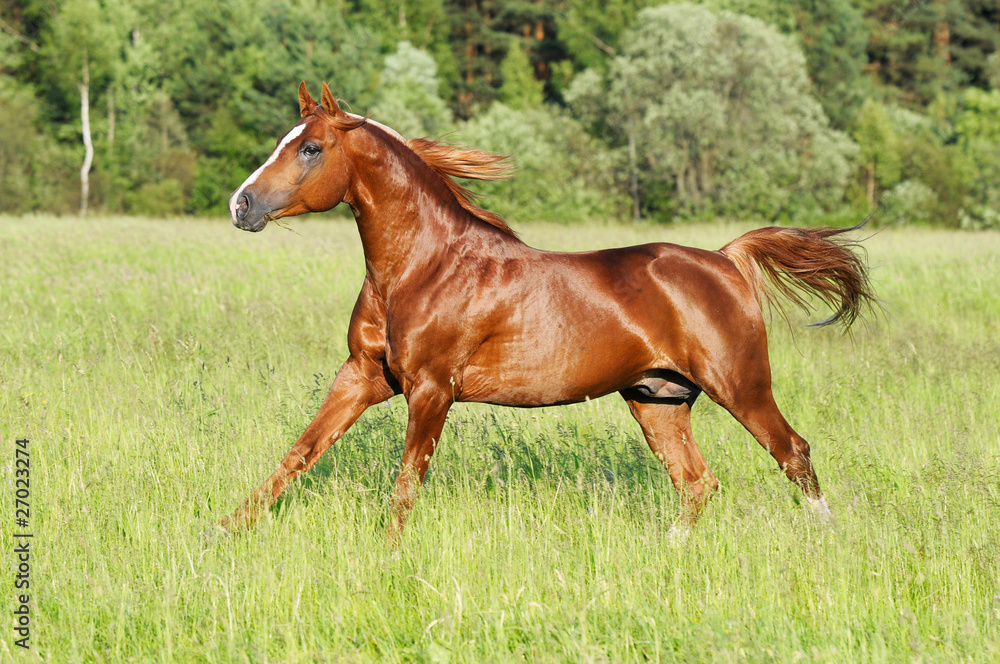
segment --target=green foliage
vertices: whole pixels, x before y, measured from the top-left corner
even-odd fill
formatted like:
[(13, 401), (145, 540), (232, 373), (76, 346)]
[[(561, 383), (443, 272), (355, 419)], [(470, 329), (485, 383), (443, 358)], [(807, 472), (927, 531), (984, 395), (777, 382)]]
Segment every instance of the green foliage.
[(971, 89), (959, 96), (941, 95), (929, 109), (929, 116), (891, 106), (882, 107), (899, 159), (899, 179), (922, 183), (934, 192), (931, 219), (954, 227), (975, 228), (993, 227), (1000, 208), (1000, 195), (995, 185), (1000, 178), (1000, 138), (995, 127), (998, 111), (997, 94)]
[(76, 209), (78, 202), (76, 188), (64, 186), (66, 182), (74, 182), (79, 166), (75, 150), (55, 141), (39, 128), (40, 118), (37, 99), (28, 88), (0, 78), (0, 210), (6, 213), (28, 212), (41, 210), (62, 213)]
[(987, 92), (974, 88), (968, 88), (963, 92), (959, 110), (956, 114), (954, 125), (956, 140), (952, 150), (961, 151), (967, 164), (966, 170), (968, 187), (968, 193), (958, 214), (958, 226), (965, 228), (1000, 228), (1000, 189), (997, 185), (1000, 180), (1000, 91), (994, 90)]
[(507, 106), (516, 110), (535, 108), (542, 104), (544, 97), (544, 84), (534, 78), (534, 69), (527, 54), (521, 47), (517, 40), (512, 40), (509, 46), (507, 54), (501, 64), (500, 73), (503, 82), (499, 92), (501, 101)]
[(876, 179), (884, 186), (889, 186), (898, 180), (900, 167), (898, 151), (898, 139), (884, 106), (872, 100), (867, 100), (862, 108), (854, 129), (853, 135), (859, 146), (859, 159), (862, 164), (872, 164), (871, 169), (875, 174)]
[(657, 3), (647, 0), (608, 0), (604, 2), (596, 3), (589, 0), (568, 0), (566, 10), (560, 14), (558, 25), (560, 37), (565, 41), (568, 50), (579, 69), (594, 69), (603, 73), (616, 51), (623, 33), (633, 25), (639, 11), (649, 5)]
[(795, 30), (797, 22), (796, 16), (799, 2), (784, 0), (705, 0), (698, 3), (715, 12), (727, 11), (757, 18), (784, 33), (790, 33)]
[(871, 91), (869, 80), (863, 71), (867, 61), (865, 50), (869, 35), (861, 13), (850, 0), (796, 0), (793, 4), (795, 16), (795, 26), (791, 33), (797, 36), (807, 60), (807, 66), (816, 94), (833, 126), (842, 130), (850, 127), (864, 99)]
[[(576, 155), (581, 162), (601, 162), (613, 154), (620, 175), (603, 178), (609, 198), (600, 210), (620, 210), (623, 195), (641, 203), (641, 212), (655, 218), (727, 215), (809, 219), (828, 210), (854, 217), (903, 180), (923, 183), (935, 192), (933, 220), (953, 225), (987, 225), (1000, 205), (995, 192), (1000, 65), (1000, 9), (979, 0), (939, 0), (901, 3), (887, 0), (699, 0), (704, 22), (681, 18), (697, 9), (677, 2), (649, 10), (650, 0), (471, 0), (246, 0), (194, 4), (181, 0), (32, 0), (0, 3), (0, 131), (7, 133), (3, 153), (5, 209), (68, 211), (79, 197), (81, 82), (89, 77), (90, 121), (94, 150), (89, 202), (98, 209), (135, 213), (167, 200), (189, 213), (224, 213), (229, 191), (268, 156), (276, 140), (296, 120), (295, 84), (328, 81), (335, 94), (406, 135), (440, 137), (461, 121), (478, 119), (498, 99), (515, 111), (568, 106), (596, 152)], [(881, 101), (890, 123), (859, 117), (865, 99)], [(894, 124), (902, 107), (923, 119), (921, 128)], [(678, 20), (666, 27), (647, 17), (672, 12)], [(861, 154), (830, 126), (860, 138)], [(624, 65), (645, 58), (648, 69)], [(896, 148), (879, 142), (894, 133)]]
[(967, 140), (983, 140), (996, 143), (1000, 141), (1000, 90), (994, 90), (987, 92), (977, 88), (967, 88), (962, 95), (962, 107), (955, 124), (955, 131), (963, 138)]
[(503, 77), (500, 68), (512, 37), (519, 39), (529, 52), (529, 57), (536, 70), (536, 78), (547, 79), (555, 66), (569, 56), (565, 42), (559, 36), (556, 17), (563, 11), (563, 0), (476, 0), (470, 1), (446, 0), (452, 26), (451, 44), (459, 70), (459, 76), (455, 83), (455, 107), (457, 116), (466, 119), (499, 98)]
[(931, 188), (921, 181), (906, 180), (897, 184), (881, 196), (881, 201), (885, 209), (884, 214), (878, 219), (879, 223), (885, 223), (901, 225), (912, 223), (925, 223), (931, 220), (937, 207), (937, 196)]
[(128, 204), (127, 209), (132, 212), (141, 214), (154, 212), (166, 216), (177, 215), (185, 212), (185, 185), (173, 178), (166, 178), (153, 182), (144, 183), (135, 193), (128, 196)]
[(437, 78), (435, 61), (427, 52), (413, 47), (409, 41), (399, 43), (396, 53), (386, 57), (378, 94), (372, 113), (375, 119), (391, 127), (406, 137), (437, 137), (454, 128), (450, 110), (438, 94), (440, 86)]
[(444, 0), (355, 0), (355, 12), (374, 33), (380, 36), (386, 49), (393, 49), (401, 42), (409, 42), (424, 50), (432, 49), (435, 45), (447, 41), (448, 31), (450, 26)]
[(53, 84), (56, 89), (47, 92), (57, 92), (76, 103), (77, 117), (79, 113), (79, 87), (86, 76), (95, 88), (100, 89), (110, 81), (122, 44), (121, 24), (124, 17), (119, 4), (94, 0), (66, 0), (61, 3), (47, 27), (41, 52), (46, 83)]
[(575, 76), (564, 93), (564, 97), (574, 116), (582, 122), (592, 134), (604, 137), (611, 134), (615, 128), (621, 128), (621, 123), (607, 116), (607, 92), (604, 79), (599, 72), (593, 69), (586, 69)]
[(846, 136), (830, 129), (820, 105), (812, 98), (803, 56), (794, 43), (757, 19), (726, 12), (715, 14), (702, 7), (679, 3), (641, 11), (637, 27), (626, 36), (623, 54), (615, 60), (609, 73), (608, 109), (635, 139), (643, 168), (640, 174), (643, 203), (651, 214), (678, 213), (688, 215), (750, 215), (773, 218), (833, 205), (843, 193), (854, 148)]
[(862, 107), (854, 129), (853, 135), (859, 146), (859, 160), (864, 179), (867, 196), (867, 208), (872, 209), (878, 199), (878, 190), (891, 186), (899, 180), (901, 169), (898, 138), (890, 122), (884, 107), (869, 98)]
[[(0, 30), (0, 74), (9, 75), (20, 67), (22, 63), (21, 51), (16, 37), (4, 31)], [(0, 20), (2, 20), (2, 14), (0, 14)]]
[(871, 35), (867, 47), (870, 69), (887, 91), (894, 93), (901, 102), (912, 105), (926, 105), (942, 94), (954, 94), (960, 87), (971, 85), (986, 88), (989, 84), (989, 70), (986, 58), (1000, 47), (1000, 35), (995, 28), (1000, 12), (994, 3), (978, 1), (942, 0), (901, 3), (894, 0), (867, 0), (863, 4)]
[(44, 138), (35, 128), (36, 112), (33, 98), (29, 91), (11, 86), (0, 78), (0, 208), (9, 214), (30, 210), (34, 192), (32, 187), (33, 163), (32, 155), (36, 153)]
[(270, 154), (276, 138), (285, 132), (298, 115), (294, 87), (298, 81), (305, 80), (315, 89), (325, 79), (336, 93), (362, 108), (370, 106), (380, 59), (371, 57), (376, 48), (376, 37), (362, 27), (348, 26), (341, 13), (313, 0), (239, 0), (233, 3), (199, 4), (187, 12), (181, 4), (172, 5), (156, 39), (166, 50), (168, 67), (188, 74), (168, 79), (165, 88), (188, 130), (191, 146), (200, 156), (192, 201), (201, 209), (223, 209), (231, 189)]
[(937, 204), (933, 217), (937, 222), (952, 226), (957, 225), (958, 216), (967, 202), (969, 192), (970, 164), (963, 151), (954, 144), (947, 144), (941, 134), (928, 128), (902, 135), (900, 139), (900, 152), (902, 164), (901, 178), (905, 180), (918, 181), (930, 187), (936, 194)]
[(609, 218), (620, 214), (623, 201), (615, 181), (620, 168), (614, 155), (603, 148), (584, 131), (581, 125), (566, 114), (551, 107), (520, 110), (512, 109), (499, 102), (493, 104), (489, 110), (462, 125), (457, 134), (458, 141), (500, 154), (512, 156), (519, 172), (512, 179), (474, 184), (476, 190), (482, 192), (488, 208), (514, 220), (538, 220), (581, 221), (592, 217)]

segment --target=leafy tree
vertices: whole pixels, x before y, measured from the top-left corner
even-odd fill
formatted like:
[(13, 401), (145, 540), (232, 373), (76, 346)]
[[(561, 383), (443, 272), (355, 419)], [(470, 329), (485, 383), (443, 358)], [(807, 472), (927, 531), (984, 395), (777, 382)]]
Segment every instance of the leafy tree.
[(288, 129), (298, 110), (293, 88), (297, 81), (328, 81), (334, 92), (362, 108), (370, 107), (381, 59), (378, 54), (378, 38), (363, 27), (347, 25), (342, 12), (312, 0), (237, 0), (225, 3), (199, 3), (189, 6), (180, 0), (169, 0), (153, 39), (163, 54), (161, 65), (165, 71), (185, 74), (168, 76), (163, 87), (188, 131), (191, 147), (199, 153), (191, 205), (198, 209), (223, 209), (232, 187), (270, 153), (278, 136)]
[(699, 3), (714, 12), (727, 11), (757, 18), (782, 32), (786, 34), (793, 32), (798, 24), (797, 16), (798, 0), (705, 0)]
[(953, 93), (963, 86), (988, 87), (989, 81), (988, 56), (997, 51), (1000, 41), (996, 26), (1000, 20), (1000, 6), (984, 0), (932, 0), (902, 3), (891, 0), (861, 0), (859, 4), (865, 13), (871, 35), (867, 48), (870, 69), (879, 82), (895, 92), (900, 102), (916, 107), (926, 105), (943, 93)]
[[(881, 107), (888, 117), (888, 124), (895, 136), (898, 147), (900, 184), (907, 182), (924, 184), (932, 190), (930, 218), (936, 222), (957, 225), (962, 212), (970, 203), (970, 183), (974, 177), (973, 164), (953, 130), (960, 109), (956, 99), (943, 97), (934, 106), (933, 117), (890, 104)], [(882, 199), (887, 205), (900, 200), (896, 197), (898, 185), (892, 188), (893, 194), (888, 200)], [(893, 221), (890, 213), (886, 221)]]
[(635, 173), (644, 211), (658, 213), (667, 211), (700, 216), (708, 214), (777, 216), (836, 205), (843, 192), (855, 148), (846, 136), (830, 129), (822, 109), (811, 95), (804, 59), (794, 42), (757, 19), (727, 12), (715, 14), (700, 6), (677, 4), (642, 10), (635, 28), (625, 35), (622, 52), (609, 69), (611, 121), (622, 125), (631, 150), (644, 165)]
[(518, 171), (514, 179), (475, 183), (476, 189), (484, 194), (486, 204), (492, 210), (514, 219), (571, 221), (618, 216), (624, 203), (616, 177), (620, 169), (616, 157), (583, 131), (583, 127), (565, 113), (551, 106), (517, 110), (497, 102), (486, 111), (459, 127), (458, 138), (463, 143), (500, 154), (513, 155)]
[(426, 51), (415, 48), (408, 41), (400, 42), (397, 52), (385, 58), (385, 67), (382, 73), (380, 90), (372, 114), (378, 120), (390, 126), (406, 137), (428, 136), (436, 137), (451, 129), (454, 123), (446, 103), (438, 95), (439, 83), (437, 78), (435, 61)]
[(35, 127), (36, 117), (35, 101), (28, 90), (19, 86), (15, 87), (0, 79), (0, 209), (10, 214), (30, 210), (33, 196), (32, 185), (32, 172), (30, 156), (37, 151), (40, 138)]
[(968, 189), (958, 220), (960, 226), (972, 228), (1000, 228), (1000, 189), (996, 186), (1000, 178), (1000, 90), (986, 92), (976, 88), (968, 88), (962, 94), (961, 105), (954, 124), (957, 139), (951, 149), (961, 151), (965, 159)]
[(884, 107), (874, 100), (867, 100), (861, 109), (853, 134), (859, 146), (859, 159), (866, 185), (867, 203), (869, 209), (873, 208), (877, 199), (877, 187), (886, 188), (896, 183), (900, 177), (900, 160), (898, 140)]
[[(798, 40), (807, 60), (807, 68), (824, 111), (837, 128), (849, 127), (866, 93), (866, 79), (862, 71), (866, 61), (867, 28), (861, 13), (849, 0), (703, 0), (698, 3), (715, 12), (729, 11), (757, 18)], [(562, 13), (559, 24), (561, 37), (565, 39), (579, 69), (591, 68), (603, 72), (619, 52), (621, 36), (634, 22), (639, 11), (651, 3), (647, 0), (615, 0), (597, 5), (579, 0), (573, 0)]]
[(1000, 143), (1000, 90), (994, 90), (987, 92), (977, 88), (967, 88), (962, 95), (961, 110), (956, 118), (955, 129), (958, 135), (967, 140), (983, 140)]
[[(674, 2), (638, 17), (652, 0), (377, 0), (232, 0), (226, 3), (190, 3), (185, 0), (0, 0), (0, 205), (6, 210), (97, 208), (115, 211), (223, 211), (229, 190), (270, 153), (276, 138), (296, 118), (294, 84), (327, 80), (337, 94), (407, 134), (440, 135), (453, 127), (452, 114), (482, 126), (536, 129), (547, 150), (569, 150), (582, 165), (559, 163), (560, 173), (592, 193), (611, 186), (615, 191), (607, 208), (577, 201), (565, 209), (615, 209), (626, 192), (634, 203), (633, 214), (702, 216), (743, 213), (784, 217), (837, 206), (854, 148), (844, 135), (828, 130), (831, 124), (872, 140), (885, 135), (871, 116), (856, 124), (865, 97), (882, 99), (898, 154), (898, 176), (890, 164), (868, 161), (852, 184), (851, 199), (861, 205), (885, 192), (900, 201), (932, 201), (934, 219), (980, 227), (1000, 218), (995, 183), (1000, 176), (992, 92), (1000, 80), (1000, 8), (988, 0), (698, 0), (704, 21), (685, 19), (695, 8)], [(551, 104), (568, 104), (576, 121), (567, 124)], [(563, 126), (588, 134), (567, 142)], [(594, 164), (616, 164), (619, 176)], [(672, 26), (655, 17), (672, 11)], [(529, 209), (527, 193), (514, 208)], [(555, 201), (534, 210), (561, 209)], [(80, 192), (66, 185), (79, 177)]]
[(351, 16), (364, 21), (372, 32), (380, 36), (386, 49), (394, 48), (398, 43), (405, 41), (414, 44), (419, 48), (426, 50), (433, 48), (435, 44), (446, 42), (450, 26), (444, 0), (354, 0)]
[(588, 0), (568, 0), (564, 9), (558, 15), (558, 27), (560, 35), (567, 45), (567, 49), (579, 69), (592, 69), (601, 73), (605, 71), (611, 58), (618, 54), (618, 47), (621, 36), (634, 22), (639, 11), (652, 3), (648, 0), (608, 0), (599, 4)]
[(869, 37), (862, 13), (852, 5), (851, 0), (796, 0), (790, 4), (794, 16), (794, 27), (792, 33), (796, 35), (806, 57), (808, 70), (816, 95), (832, 125), (840, 129), (851, 127), (864, 99), (870, 92), (869, 80), (864, 73), (867, 57), (865, 50)]
[(103, 4), (97, 0), (67, 0), (61, 5), (49, 26), (43, 49), (47, 65), (47, 78), (56, 84), (58, 92), (66, 98), (78, 97), (79, 101), (81, 134), (84, 147), (84, 157), (80, 172), (80, 195), (79, 210), (81, 217), (87, 214), (90, 189), (90, 175), (94, 154), (90, 117), (92, 85), (102, 88), (110, 82), (115, 61), (120, 55), (120, 41), (114, 21), (120, 17), (113, 14), (115, 7)]
[(881, 199), (886, 209), (880, 221), (896, 224), (923, 223), (930, 221), (937, 205), (937, 197), (935, 191), (922, 182), (911, 180), (904, 180), (883, 194)]
[[(547, 83), (551, 77), (553, 67), (568, 57), (565, 43), (558, 35), (557, 17), (561, 0), (474, 0), (470, 1), (446, 0), (446, 6), (452, 18), (452, 45), (460, 72), (460, 79), (456, 84), (455, 110), (458, 117), (469, 118), (476, 110), (486, 107), (500, 96), (499, 88), (502, 84), (501, 64), (508, 51), (511, 35), (519, 37), (528, 52), (537, 79)], [(553, 95), (554, 89), (546, 90), (547, 97)]]

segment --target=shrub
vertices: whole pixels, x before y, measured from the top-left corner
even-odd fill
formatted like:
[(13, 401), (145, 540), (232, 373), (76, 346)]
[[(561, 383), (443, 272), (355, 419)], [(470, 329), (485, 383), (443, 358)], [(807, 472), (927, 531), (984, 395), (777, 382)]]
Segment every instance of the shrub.
[(904, 180), (883, 194), (881, 198), (885, 211), (881, 218), (882, 223), (891, 224), (925, 223), (932, 220), (938, 201), (937, 196), (931, 188), (922, 182), (913, 180)]
[(557, 108), (547, 106), (531, 109), (516, 110), (495, 102), (489, 109), (461, 126), (458, 132), (460, 141), (472, 147), (512, 156), (518, 171), (514, 178), (502, 181), (477, 183), (474, 189), (486, 195), (485, 202), (490, 209), (513, 219), (571, 221), (619, 215), (628, 205), (619, 192), (622, 188), (615, 180), (622, 172), (619, 159), (587, 134), (579, 123)]

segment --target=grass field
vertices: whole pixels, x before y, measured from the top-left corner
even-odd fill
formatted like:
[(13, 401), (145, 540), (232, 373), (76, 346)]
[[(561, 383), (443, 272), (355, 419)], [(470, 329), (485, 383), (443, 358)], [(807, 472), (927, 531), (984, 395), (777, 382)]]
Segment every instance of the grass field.
[[(822, 531), (771, 459), (729, 415), (703, 397), (694, 408), (694, 433), (723, 486), (687, 543), (675, 549), (664, 543), (678, 500), (619, 397), (554, 409), (518, 410), (459, 404), (454, 408), (400, 550), (383, 543), (388, 497), (401, 455), (406, 406), (399, 397), (369, 411), (308, 475), (291, 488), (250, 535), (205, 543), (200, 533), (236, 506), (274, 467), (313, 415), (346, 354), (346, 326), (364, 270), (354, 224), (340, 221), (292, 221), (298, 235), (275, 227), (253, 236), (222, 221), (45, 218), (0, 219), (0, 416), (3, 619), (0, 661), (93, 662), (495, 662), (1000, 662), (1000, 234), (884, 230), (866, 243), (886, 318), (849, 338), (834, 329), (789, 329), (776, 318), (770, 327), (776, 398), (791, 423), (812, 443), (814, 461), (839, 526)], [(594, 224), (583, 228), (526, 226), (524, 239), (547, 248), (580, 249), (662, 240), (717, 248), (750, 226), (620, 227)], [(15, 438), (31, 439), (31, 650), (14, 645)]]

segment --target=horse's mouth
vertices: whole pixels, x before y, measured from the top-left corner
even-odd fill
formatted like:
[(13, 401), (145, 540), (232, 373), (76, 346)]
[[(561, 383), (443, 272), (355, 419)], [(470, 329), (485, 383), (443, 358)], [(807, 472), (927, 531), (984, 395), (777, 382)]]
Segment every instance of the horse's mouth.
[(274, 217), (270, 213), (266, 213), (254, 222), (250, 222), (247, 218), (241, 219), (234, 219), (233, 224), (239, 229), (250, 232), (259, 232), (263, 230), (269, 222), (274, 220)]
[(264, 229), (268, 222), (275, 219), (273, 206), (266, 196), (260, 197), (252, 191), (240, 189), (231, 196), (230, 203), (231, 218), (233, 225), (240, 229), (252, 232), (258, 232)]

